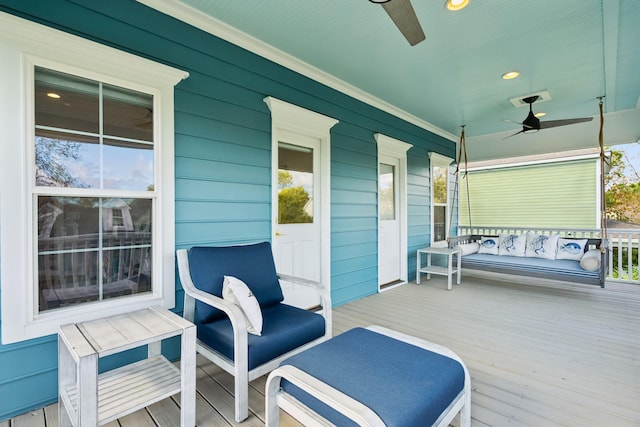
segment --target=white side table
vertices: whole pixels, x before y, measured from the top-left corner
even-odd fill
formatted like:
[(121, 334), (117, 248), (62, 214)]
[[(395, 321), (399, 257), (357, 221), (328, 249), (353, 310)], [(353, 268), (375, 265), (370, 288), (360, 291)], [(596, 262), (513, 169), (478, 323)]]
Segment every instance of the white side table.
[[(195, 325), (164, 308), (150, 308), (82, 323), (60, 326), (58, 342), (59, 364), (59, 426), (95, 426), (105, 424), (177, 393), (181, 393), (181, 427), (191, 427), (195, 425)], [(148, 345), (148, 358), (98, 375), (98, 358), (128, 350), (143, 345)], [(174, 336), (181, 336), (181, 361), (179, 369), (161, 355), (161, 341)]]
[[(456, 282), (459, 286), (461, 278), (461, 253), (459, 248), (437, 247), (428, 247), (417, 250), (416, 284), (420, 284), (420, 277), (421, 273), (427, 274), (427, 280), (430, 279), (431, 274), (442, 275), (448, 276), (447, 289), (452, 290), (452, 277), (455, 272), (457, 274), (457, 278)], [(447, 257), (446, 267), (432, 265), (432, 254), (443, 255)], [(427, 254), (427, 262), (426, 266), (422, 267), (422, 254)], [(457, 267), (453, 268), (453, 256), (457, 254)]]

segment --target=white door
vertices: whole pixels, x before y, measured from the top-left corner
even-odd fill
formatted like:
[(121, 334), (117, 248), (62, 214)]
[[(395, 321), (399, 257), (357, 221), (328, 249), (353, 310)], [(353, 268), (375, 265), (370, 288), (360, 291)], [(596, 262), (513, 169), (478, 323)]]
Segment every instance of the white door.
[(399, 159), (380, 157), (379, 170), (379, 177), (378, 202), (379, 206), (378, 267), (379, 276), (378, 280), (380, 288), (402, 282), (401, 271), (401, 229), (398, 183)]
[[(278, 175), (278, 200), (273, 200), (278, 207), (274, 225), (275, 233), (274, 255), (278, 272), (317, 281), (321, 280), (321, 237), (320, 162), (320, 139), (290, 132), (281, 132), (279, 135), (277, 155)], [(293, 286), (283, 281), (283, 290), (287, 304), (305, 308), (317, 307), (321, 302), (313, 290)]]

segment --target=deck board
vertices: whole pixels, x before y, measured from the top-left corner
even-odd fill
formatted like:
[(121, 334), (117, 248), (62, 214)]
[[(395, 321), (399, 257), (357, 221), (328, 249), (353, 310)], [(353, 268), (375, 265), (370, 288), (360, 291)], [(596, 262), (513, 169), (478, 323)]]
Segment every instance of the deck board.
[[(640, 420), (640, 285), (608, 284), (606, 289), (534, 279), (496, 277), (486, 274), (469, 276), (463, 273), (462, 284), (447, 292), (446, 277), (435, 277), (418, 285), (411, 283), (336, 308), (333, 314), (335, 335), (357, 326), (377, 324), (447, 346), (457, 353), (467, 364), (472, 380), (472, 423), (474, 427), (497, 426), (639, 426)], [(233, 420), (232, 377), (200, 356), (197, 360), (197, 426), (221, 427), (242, 425), (247, 427), (264, 426), (264, 394), (265, 376), (253, 381), (249, 390), (250, 417), (240, 425)], [(174, 426), (179, 422), (179, 397), (172, 397), (123, 418), (109, 425), (130, 426)], [(57, 408), (53, 405), (0, 423), (0, 427), (34, 426), (47, 427), (57, 426)], [(280, 420), (282, 426), (301, 427), (299, 423), (284, 414)]]

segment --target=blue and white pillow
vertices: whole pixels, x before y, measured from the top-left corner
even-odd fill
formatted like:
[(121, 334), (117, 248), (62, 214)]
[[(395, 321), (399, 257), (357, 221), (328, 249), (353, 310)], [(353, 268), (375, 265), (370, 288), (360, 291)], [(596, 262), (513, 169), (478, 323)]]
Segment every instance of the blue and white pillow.
[(570, 239), (558, 238), (558, 249), (556, 259), (564, 259), (571, 260), (580, 261), (585, 252), (585, 248), (587, 244), (587, 239)]
[(507, 234), (499, 234), (499, 255), (505, 255), (523, 257), (525, 256), (526, 242), (526, 235), (524, 234), (513, 235)]
[(482, 236), (478, 253), (490, 254), (494, 255), (498, 255), (499, 249), (499, 241), (497, 237), (488, 237)]
[(525, 256), (530, 257), (535, 257), (547, 259), (555, 259), (557, 252), (559, 235), (555, 234), (549, 235), (541, 235), (529, 232), (527, 235), (527, 239)]

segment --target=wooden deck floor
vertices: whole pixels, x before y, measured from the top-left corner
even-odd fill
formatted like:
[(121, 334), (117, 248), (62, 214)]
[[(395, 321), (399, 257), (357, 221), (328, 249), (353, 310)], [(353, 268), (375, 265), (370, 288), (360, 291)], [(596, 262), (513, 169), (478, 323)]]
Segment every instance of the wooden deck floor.
[[(607, 427), (640, 426), (640, 286), (613, 284), (604, 289), (567, 284), (555, 284), (518, 278), (516, 283), (499, 280), (489, 275), (478, 276), (464, 275), (462, 284), (447, 292), (445, 278), (437, 277), (417, 285), (411, 283), (334, 309), (334, 333), (338, 334), (355, 326), (378, 324), (445, 345), (458, 353), (468, 366), (472, 379), (472, 426), (590, 426)], [(224, 426), (237, 425), (233, 422), (232, 377), (200, 358), (197, 376), (197, 426)], [(116, 421), (109, 426), (175, 426), (179, 424), (179, 408), (175, 399), (168, 399)], [(41, 427), (57, 426), (57, 408), (53, 405), (0, 423), (0, 427), (36, 426)], [(264, 426), (264, 377), (253, 382), (250, 391), (251, 416), (242, 426)], [(284, 416), (282, 425), (297, 426), (295, 421)]]

